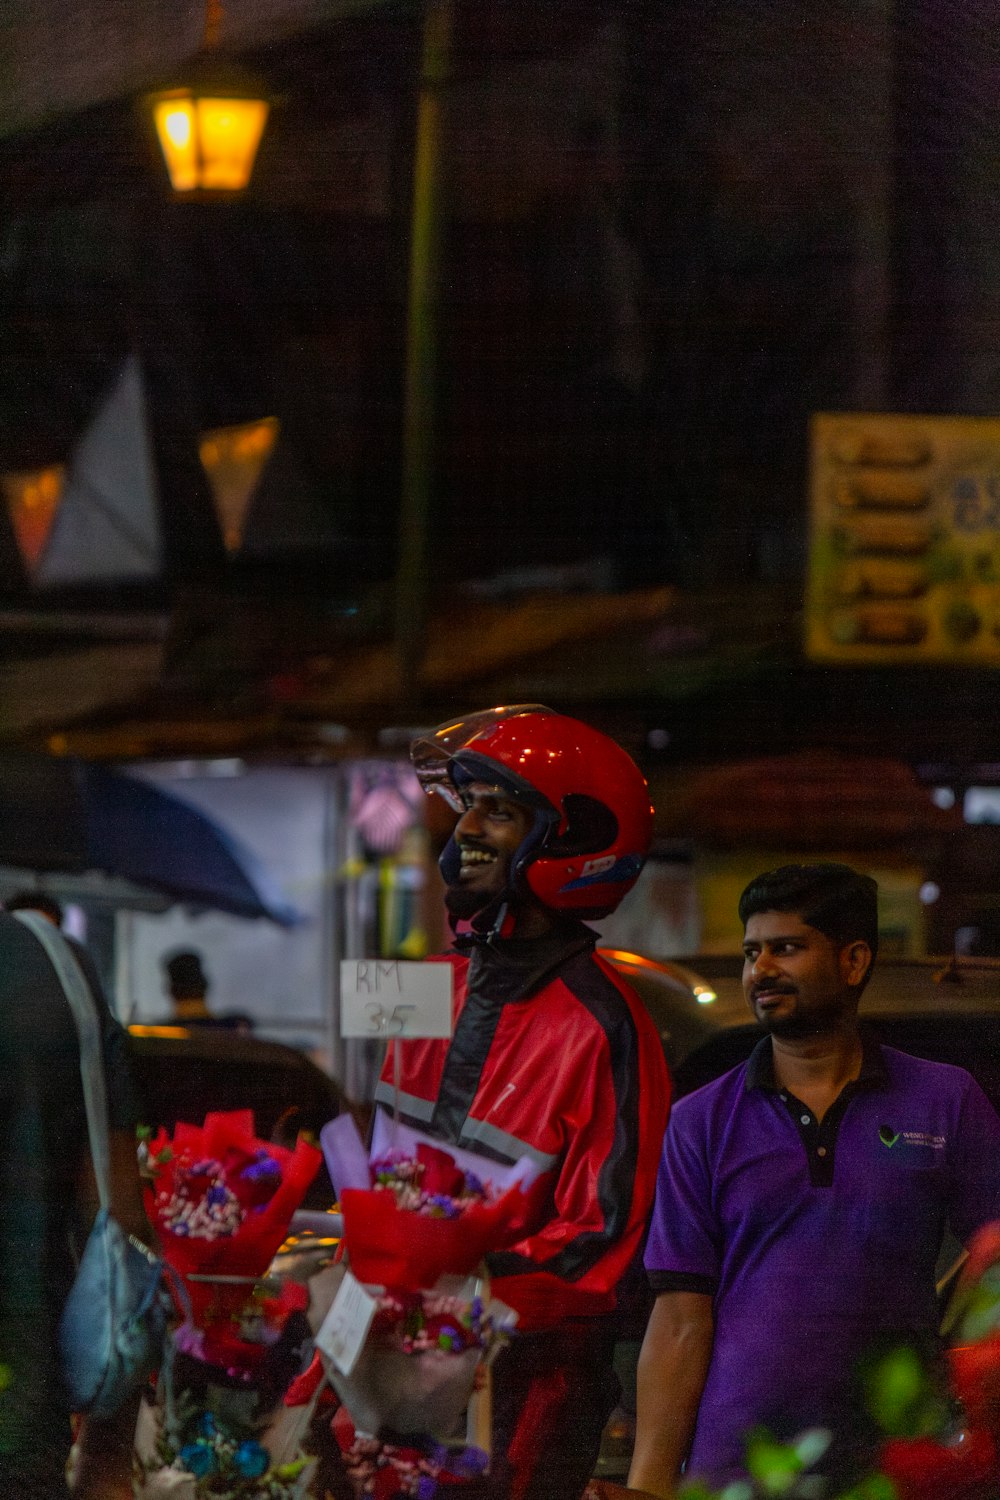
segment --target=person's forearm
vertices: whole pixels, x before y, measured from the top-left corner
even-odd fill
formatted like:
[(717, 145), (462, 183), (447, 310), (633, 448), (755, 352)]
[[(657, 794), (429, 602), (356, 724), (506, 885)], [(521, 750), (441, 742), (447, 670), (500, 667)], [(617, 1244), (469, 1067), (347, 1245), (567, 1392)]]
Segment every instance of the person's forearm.
[(666, 1500), (673, 1500), (680, 1467), (689, 1447), (711, 1354), (713, 1331), (711, 1298), (696, 1293), (667, 1293), (657, 1298), (643, 1344), (638, 1365), (637, 1432), (628, 1486)]

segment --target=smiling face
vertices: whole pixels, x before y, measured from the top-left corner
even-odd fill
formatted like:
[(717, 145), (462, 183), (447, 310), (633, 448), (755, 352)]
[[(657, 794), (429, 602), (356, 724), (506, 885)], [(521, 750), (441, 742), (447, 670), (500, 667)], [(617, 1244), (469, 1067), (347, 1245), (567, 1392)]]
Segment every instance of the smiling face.
[(463, 810), (454, 834), (460, 853), (461, 861), (457, 880), (447, 887), (446, 901), (449, 911), (456, 917), (469, 919), (503, 893), (508, 886), (512, 858), (534, 826), (533, 811), (484, 782), (472, 782), (461, 790)]
[(794, 1038), (835, 1031), (853, 1018), (872, 956), (868, 943), (858, 940), (842, 946), (792, 912), (768, 911), (752, 915), (747, 921), (744, 940), (743, 989), (756, 1020), (775, 1036)]

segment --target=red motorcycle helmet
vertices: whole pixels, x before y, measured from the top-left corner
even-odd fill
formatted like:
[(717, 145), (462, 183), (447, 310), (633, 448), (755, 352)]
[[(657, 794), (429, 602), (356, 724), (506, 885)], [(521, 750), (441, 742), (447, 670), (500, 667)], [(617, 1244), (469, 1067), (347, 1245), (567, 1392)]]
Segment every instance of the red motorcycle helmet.
[[(595, 919), (611, 913), (635, 882), (645, 861), (652, 835), (653, 814), (646, 781), (629, 755), (613, 739), (577, 720), (539, 705), (516, 705), (487, 710), (444, 725), (411, 745), (411, 759), (425, 792), (440, 792), (456, 811), (462, 811), (461, 788), (474, 781), (482, 781), (536, 811), (534, 827), (515, 854), (511, 866), (512, 885), (527, 890), (547, 908)], [(440, 862), (446, 879), (457, 849), (452, 839)]]

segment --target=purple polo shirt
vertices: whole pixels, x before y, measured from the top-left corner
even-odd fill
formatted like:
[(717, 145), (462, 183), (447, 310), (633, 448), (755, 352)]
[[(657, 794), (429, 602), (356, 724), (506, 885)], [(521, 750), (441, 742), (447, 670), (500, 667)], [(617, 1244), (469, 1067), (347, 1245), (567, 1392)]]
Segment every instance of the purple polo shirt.
[(961, 1068), (924, 1061), (866, 1040), (862, 1070), (818, 1124), (809, 1108), (775, 1086), (770, 1039), (762, 1040), (748, 1062), (676, 1103), (666, 1135), (645, 1262), (654, 1291), (689, 1290), (713, 1294), (716, 1333), (686, 1472), (718, 1484), (743, 1471), (744, 1435), (758, 1424), (785, 1438), (813, 1426), (827, 1426), (845, 1438), (858, 1427), (853, 1396), (856, 1363), (881, 1333), (936, 1329), (935, 1268), (946, 1221), (963, 1244), (981, 1224), (1000, 1217), (1000, 1119), (972, 1076)]

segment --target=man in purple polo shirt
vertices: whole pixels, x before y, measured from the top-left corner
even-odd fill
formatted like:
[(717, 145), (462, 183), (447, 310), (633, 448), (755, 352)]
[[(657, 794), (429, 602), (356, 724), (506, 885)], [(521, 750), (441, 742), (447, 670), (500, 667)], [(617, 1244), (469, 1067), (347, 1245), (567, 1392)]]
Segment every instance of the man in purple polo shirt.
[(676, 1103), (668, 1126), (645, 1261), (656, 1299), (639, 1362), (638, 1430), (629, 1486), (671, 1500), (680, 1472), (719, 1485), (742, 1471), (746, 1433), (758, 1425), (785, 1439), (816, 1425), (834, 1432), (827, 1468), (840, 1478), (864, 1466), (872, 1439), (855, 1393), (858, 1361), (880, 1336), (935, 1337), (935, 1269), (946, 1223), (963, 1244), (983, 1224), (1000, 1217), (1000, 1119), (974, 1080), (961, 1068), (919, 1060), (874, 1042), (858, 1029), (857, 1006), (877, 950), (877, 885), (844, 865), (787, 866), (759, 876), (744, 890), (738, 910), (745, 929), (743, 991), (765, 1035), (748, 1062)]

